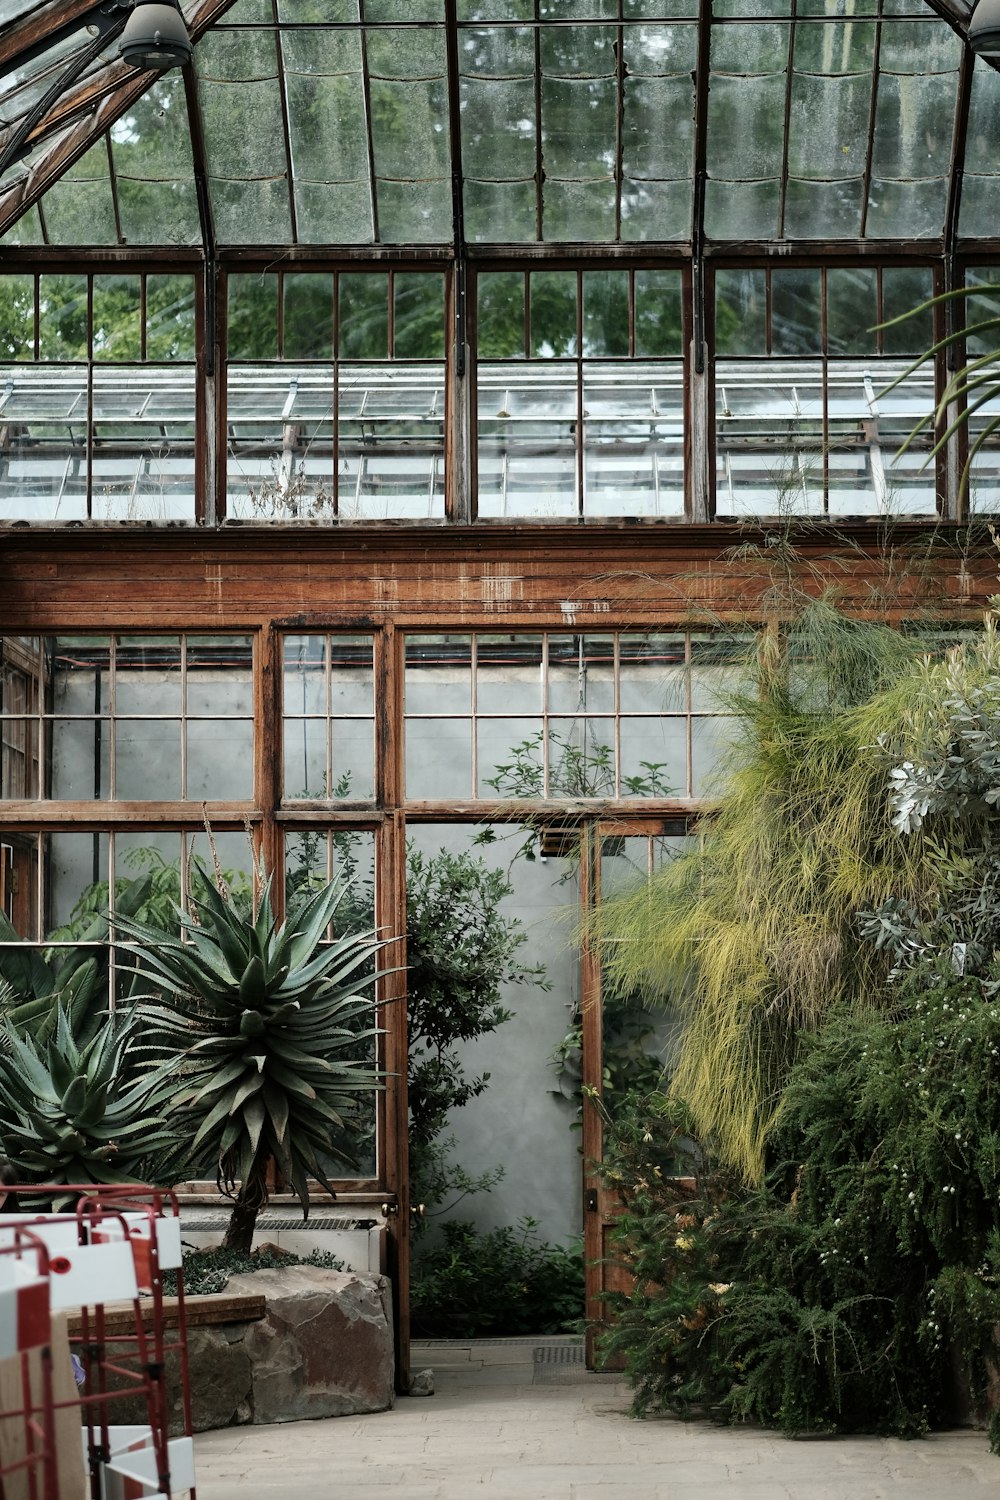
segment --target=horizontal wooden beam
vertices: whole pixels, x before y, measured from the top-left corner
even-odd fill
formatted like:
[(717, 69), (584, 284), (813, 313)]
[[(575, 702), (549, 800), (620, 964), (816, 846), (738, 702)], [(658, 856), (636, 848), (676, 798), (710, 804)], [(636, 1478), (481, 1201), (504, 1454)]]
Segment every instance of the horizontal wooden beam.
[(244, 828), (246, 820), (257, 824), (261, 819), (262, 813), (248, 804), (217, 802), (204, 805), (200, 802), (119, 801), (101, 800), (51, 802), (40, 800), (20, 800), (0, 801), (0, 824), (7, 827), (32, 828), (42, 831), (49, 825), (63, 825), (69, 820), (75, 828), (84, 831), (154, 825), (159, 829), (182, 831), (204, 831), (206, 816), (214, 831)]
[(596, 631), (628, 627), (703, 628), (777, 617), (793, 609), (792, 596), (834, 591), (848, 610), (871, 619), (976, 621), (996, 590), (996, 554), (988, 533), (914, 523), (691, 525), (656, 524), (423, 526), (226, 526), (222, 528), (18, 527), (0, 531), (0, 586), (6, 631), (24, 634), (72, 630), (281, 629), (302, 632), (347, 629), (367, 633), (390, 621), (406, 628)]

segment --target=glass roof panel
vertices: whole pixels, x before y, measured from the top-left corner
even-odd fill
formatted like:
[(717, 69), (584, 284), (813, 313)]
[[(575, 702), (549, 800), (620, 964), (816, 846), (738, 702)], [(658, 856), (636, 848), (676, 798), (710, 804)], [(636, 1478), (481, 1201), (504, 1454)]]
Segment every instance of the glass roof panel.
[(198, 50), (199, 84), (203, 112), (210, 188), (218, 238), (224, 243), (272, 243), (290, 240), (292, 227), (276, 40), (273, 31), (251, 27), (240, 29), (218, 29), (204, 38)]
[(117, 243), (115, 211), (110, 179), (110, 168), (106, 142), (102, 138), (46, 194), (44, 202), (44, 219), (47, 238), (51, 244), (72, 245), (84, 243), (107, 245)]
[[(699, 0), (457, 0), (457, 76), (450, 81), (445, 0), (332, 0), (237, 0), (197, 37), (195, 58), (210, 201), (220, 244), (452, 244), (454, 167), (460, 170), (465, 236), (475, 244), (685, 242), (693, 232), (698, 99), (705, 98), (705, 234), (713, 240), (940, 239), (947, 203), (964, 42), (923, 0), (848, 0), (804, 0), (712, 0), (709, 89), (699, 95)], [(42, 198), (40, 213), (19, 185), (77, 122), (35, 122), (29, 152), (0, 177), (0, 223), (6, 202), (27, 208), (27, 221), (9, 232), (7, 243), (195, 245), (201, 233), (184, 84), (179, 72), (154, 81), (138, 104), (122, 98), (123, 115)], [(961, 227), (963, 235), (996, 235), (990, 204), (998, 168), (996, 80), (981, 64), (974, 76)], [(13, 60), (0, 84), (0, 139), (94, 43), (95, 32), (81, 27)], [(0, 0), (0, 28), (36, 9), (17, 0)], [(462, 138), (454, 162), (449, 87), (456, 87)], [(117, 51), (112, 40), (88, 66), (95, 78)], [(194, 25), (207, 0), (185, 0), (185, 13)]]
[(0, 0), (0, 26), (5, 26), (37, 9), (39, 4), (39, 0)]
[(1000, 75), (980, 58), (976, 62), (973, 75), (969, 116), (965, 146), (965, 165), (959, 221), (960, 234), (970, 236), (993, 237), (997, 231), (997, 202), (996, 179), (997, 166), (1000, 161)]

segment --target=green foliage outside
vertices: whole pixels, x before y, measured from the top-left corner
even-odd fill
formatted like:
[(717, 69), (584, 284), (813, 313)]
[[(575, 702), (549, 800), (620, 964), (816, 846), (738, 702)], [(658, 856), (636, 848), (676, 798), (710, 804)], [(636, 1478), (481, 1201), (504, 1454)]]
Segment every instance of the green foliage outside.
[(453, 1219), (442, 1226), (440, 1243), (422, 1251), (413, 1271), (411, 1286), (411, 1322), (415, 1337), (450, 1338), (552, 1334), (578, 1330), (583, 1306), (583, 1260), (581, 1246), (555, 1247), (538, 1240), (536, 1220), (524, 1218), (516, 1224), (481, 1233), (471, 1223)]

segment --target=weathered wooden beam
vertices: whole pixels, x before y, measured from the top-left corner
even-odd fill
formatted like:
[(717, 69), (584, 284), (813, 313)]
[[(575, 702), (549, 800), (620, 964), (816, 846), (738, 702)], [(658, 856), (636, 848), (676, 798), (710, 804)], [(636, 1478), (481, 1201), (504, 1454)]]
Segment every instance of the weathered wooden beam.
[(23, 634), (76, 629), (174, 630), (178, 628), (375, 629), (389, 621), (432, 630), (504, 630), (708, 627), (778, 615), (776, 583), (813, 595), (834, 587), (846, 608), (865, 618), (976, 620), (996, 588), (996, 562), (988, 535), (972, 537), (958, 527), (907, 522), (830, 525), (674, 525), (654, 522), (562, 527), (548, 523), (495, 526), (262, 525), (156, 530), (138, 526), (0, 529), (0, 588), (7, 631)]
[(0, 71), (5, 74), (15, 71), (23, 61), (80, 25), (89, 14), (98, 8), (98, 0), (51, 0), (0, 33)]

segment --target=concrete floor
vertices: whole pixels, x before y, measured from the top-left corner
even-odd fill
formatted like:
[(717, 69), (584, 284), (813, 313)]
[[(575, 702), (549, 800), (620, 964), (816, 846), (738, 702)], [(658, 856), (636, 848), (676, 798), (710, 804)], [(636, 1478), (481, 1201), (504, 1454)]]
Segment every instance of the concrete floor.
[(413, 1346), (413, 1371), (434, 1368), (434, 1396), (400, 1398), (393, 1412), (260, 1428), (233, 1428), (202, 1434), (196, 1440), (198, 1500), (407, 1500), (685, 1500), (943, 1500), (1000, 1500), (1000, 1457), (990, 1454), (985, 1434), (961, 1429), (913, 1442), (873, 1438), (789, 1441), (770, 1433), (661, 1418), (637, 1422), (625, 1416), (629, 1391), (617, 1377), (587, 1375), (571, 1340), (512, 1340)]

